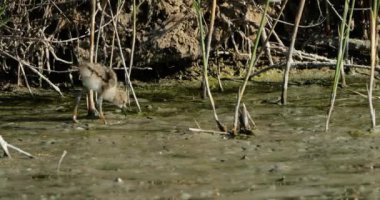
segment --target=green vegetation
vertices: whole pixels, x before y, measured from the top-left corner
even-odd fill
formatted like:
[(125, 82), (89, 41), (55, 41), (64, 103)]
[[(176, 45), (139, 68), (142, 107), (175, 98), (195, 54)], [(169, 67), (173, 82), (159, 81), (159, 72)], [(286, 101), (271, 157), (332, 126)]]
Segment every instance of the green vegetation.
[[(2, 44), (0, 48), (1, 78), (0, 86), (4, 89), (10, 88), (9, 83), (21, 87), (26, 86), (32, 94), (32, 88), (50, 86), (63, 96), (62, 89), (69, 89), (79, 84), (77, 70), (74, 66), (82, 60), (93, 60), (113, 68), (130, 89), (139, 111), (138, 99), (135, 94), (131, 80), (158, 81), (164, 78), (171, 78), (185, 80), (202, 80), (202, 96), (208, 97), (218, 129), (236, 135), (242, 127), (242, 121), (248, 119), (249, 115), (243, 116), (244, 108), (243, 98), (247, 84), (251, 80), (255, 81), (276, 82), (283, 76), (282, 104), (286, 106), (288, 80), (290, 84), (331, 83), (326, 78), (331, 77), (335, 70), (330, 105), (326, 126), (327, 130), (338, 93), (339, 79), (345, 87), (344, 70), (351, 72), (359, 71), (368, 74), (368, 97), (372, 128), (377, 127), (372, 97), (375, 75), (379, 71), (377, 57), (377, 28), (374, 24), (378, 13), (379, 2), (375, 0), (371, 3), (363, 0), (303, 1), (221, 1), (183, 0), (176, 3), (165, 0), (156, 2), (152, 0), (118, 1), (101, 1), (96, 5), (90, 1), (40, 1), (23, 0), (19, 1), (4, 1), (0, 6), (0, 37)], [(231, 124), (224, 124), (217, 114), (218, 104), (214, 100), (212, 92), (218, 86), (221, 92), (224, 88), (226, 79), (238, 81), (240, 88), (237, 95), (236, 106), (232, 115), (234, 119)], [(306, 76), (296, 78), (302, 70), (309, 71), (301, 74)]]

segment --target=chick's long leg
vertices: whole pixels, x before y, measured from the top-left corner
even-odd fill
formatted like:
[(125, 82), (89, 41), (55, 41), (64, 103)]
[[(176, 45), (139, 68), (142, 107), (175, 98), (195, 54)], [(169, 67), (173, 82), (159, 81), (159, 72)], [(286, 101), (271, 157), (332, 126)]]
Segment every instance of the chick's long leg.
[(99, 111), (99, 117), (101, 121), (105, 124), (107, 124), (107, 123), (104, 116), (102, 109), (102, 107), (103, 97), (101, 96), (99, 96), (97, 100), (98, 107)]
[(72, 118), (75, 123), (78, 123), (77, 117), (79, 104), (80, 104), (81, 97), (84, 92), (82, 91), (84, 90), (80, 90), (76, 96), (75, 101), (75, 105)]
[(88, 117), (93, 118), (99, 116), (98, 110), (96, 109), (94, 101), (94, 93), (96, 93), (92, 90), (88, 90), (87, 93), (87, 103)]

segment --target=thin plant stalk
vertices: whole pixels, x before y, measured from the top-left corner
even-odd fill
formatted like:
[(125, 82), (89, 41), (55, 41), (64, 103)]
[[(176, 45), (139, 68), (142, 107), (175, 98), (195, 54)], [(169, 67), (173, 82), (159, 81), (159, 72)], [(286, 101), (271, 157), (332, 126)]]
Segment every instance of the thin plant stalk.
[(375, 69), (377, 61), (377, 48), (378, 38), (377, 31), (378, 33), (377, 26), (377, 21), (379, 5), (379, 0), (373, 0), (371, 10), (371, 62), (371, 72), (369, 81), (368, 96), (369, 107), (370, 113), (372, 130), (376, 128), (376, 121), (375, 108), (374, 110), (372, 99), (374, 80)]
[(206, 52), (206, 61), (209, 61), (209, 57), (211, 48), (212, 35), (214, 30), (215, 16), (217, 1), (218, 0), (214, 0), (212, 1), (211, 16), (209, 28), (207, 43)]
[[(91, 11), (90, 38), (90, 63), (93, 63), (94, 59), (94, 47), (95, 29), (95, 25), (96, 7), (96, 0), (92, 0), (91, 3)], [(88, 92), (87, 98), (88, 114), (91, 115), (96, 110), (94, 100), (94, 91), (90, 90)]]
[[(343, 87), (347, 87), (347, 82), (346, 81), (344, 67), (341, 67), (340, 69), (341, 73), (340, 71), (341, 75), (341, 86)], [(347, 45), (346, 46), (347, 48)], [(347, 51), (346, 52), (347, 54)]]
[(219, 64), (219, 60), (218, 62), (219, 59), (217, 59), (217, 78), (219, 86), (220, 93), (221, 92), (225, 91), (224, 90), (223, 85), (221, 81), (220, 72), (221, 74), (221, 68)]
[(325, 126), (325, 131), (327, 132), (329, 128), (329, 124), (333, 110), (336, 98), (338, 85), (341, 73), (341, 67), (342, 69), (344, 63), (343, 62), (344, 54), (348, 39), (349, 39), (350, 27), (350, 26), (352, 22), (352, 16), (355, 3), (355, 0), (351, 0), (351, 8), (350, 13), (347, 21), (348, 10), (349, 12), (349, 6), (350, 0), (345, 0), (345, 4), (344, 9), (342, 21), (340, 26), (339, 41), (339, 46), (337, 60), (336, 66), (335, 68), (334, 81), (332, 89), (330, 101), (330, 105)]
[(265, 7), (264, 12), (261, 19), (258, 31), (256, 35), (255, 43), (253, 47), (252, 48), (251, 55), (249, 63), (249, 65), (245, 79), (245, 80), (238, 94), (238, 98), (237, 103), (235, 108), (235, 112), (233, 130), (232, 129), (233, 134), (236, 134), (237, 129), (238, 125), (238, 118), (239, 110), (242, 98), (244, 94), (250, 75), (254, 66), (255, 61), (256, 59), (256, 55), (261, 35), (266, 23), (265, 17), (268, 11), (270, 0), (267, 0), (266, 3)]
[(106, 1), (103, 1), (105, 2), (101, 2), (103, 3), (102, 8), (101, 20), (100, 21), (99, 28), (97, 36), (96, 44), (95, 49), (95, 54), (94, 59), (96, 64), (98, 57), (98, 50), (100, 39), (100, 37), (103, 31), (103, 25), (104, 21), (105, 9), (107, 5)]
[(95, 25), (96, 7), (96, 0), (92, 0), (91, 3), (91, 14), (90, 37), (90, 63), (93, 63), (94, 59), (94, 47), (95, 29)]
[[(112, 69), (113, 61), (114, 52), (115, 46), (115, 41), (116, 31), (114, 28), (113, 32), (112, 39), (111, 51), (110, 62), (109, 68)], [(118, 11), (119, 9), (119, 0), (117, 3), (117, 12), (120, 12)]]
[[(114, 19), (114, 17), (110, 0), (108, 0), (108, 2), (110, 9), (111, 15), (116, 37), (118, 46), (120, 51), (120, 55), (122, 60), (122, 62), (125, 72), (125, 77), (126, 81), (130, 88), (136, 104), (138, 108), (139, 112), (141, 112), (141, 108), (138, 100), (136, 95), (132, 84), (130, 80), (130, 78), (126, 64), (123, 51), (122, 52), (123, 47), (122, 49), (120, 38), (117, 29), (117, 20)], [(124, 5), (125, 1), (122, 2), (121, 7)], [(118, 13), (116, 13), (117, 16), (115, 17), (118, 17)]]
[(20, 64), (18, 67), (17, 74), (17, 86), (20, 87), (22, 86), (21, 73), (22, 73)]
[[(213, 0), (212, 5), (211, 15), (210, 26), (208, 36), (206, 52), (207, 50), (207, 61), (209, 61), (209, 58), (211, 47), (212, 36), (214, 28), (215, 20), (215, 16), (216, 10), (217, 0)], [(217, 78), (219, 86), (220, 91), (222, 91), (224, 90), (223, 87), (220, 77), (220, 67), (217, 61)]]
[(287, 101), (287, 95), (289, 76), (290, 68), (293, 61), (293, 58), (292, 58), (294, 50), (294, 47), (297, 36), (299, 24), (303, 13), (305, 2), (305, 0), (300, 0), (298, 11), (296, 17), (292, 35), (291, 42), (289, 47), (289, 51), (287, 57), (287, 64), (284, 73), (283, 79), (283, 83), (281, 99), (281, 103), (282, 105), (286, 105)]
[(111, 50), (110, 61), (109, 68), (112, 69), (113, 61), (114, 52), (115, 44), (115, 29), (113, 32), (112, 40), (111, 44), (112, 42)]
[[(207, 62), (209, 61), (209, 57), (211, 49), (212, 36), (213, 34), (214, 29), (216, 8), (217, 4), (217, 0), (213, 0), (212, 3), (211, 12), (211, 16), (209, 28), (207, 43), (206, 50), (206, 56)], [(221, 90), (223, 90), (223, 87), (221, 83), (220, 76), (220, 72), (219, 74), (220, 69), (218, 65), (217, 67), (217, 77), (219, 85)]]
[(210, 103), (212, 107), (213, 111), (214, 118), (217, 124), (219, 129), (222, 131), (226, 131), (226, 129), (224, 125), (220, 122), (216, 111), (215, 104), (209, 85), (208, 76), (208, 61), (212, 36), (212, 33), (214, 24), (215, 16), (216, 4), (216, 0), (213, 0), (212, 4), (211, 19), (209, 31), (208, 41), (207, 46), (208, 47), (206, 50), (205, 37), (205, 27), (204, 29), (202, 18), (203, 20), (203, 13), (201, 7), (201, 0), (196, 0), (195, 3), (195, 8), (197, 15), (198, 24), (200, 31), (200, 39), (202, 52), (203, 70), (203, 83), (206, 89), (207, 94), (209, 98)]
[[(33, 97), (34, 95), (31, 89), (28, 81), (27, 78), (23, 65), (20, 63), (19, 62), (19, 67), (21, 70), (24, 77), (25, 83), (28, 89), (29, 92)], [(40, 76), (40, 80), (42, 81), (42, 79)]]
[[(347, 85), (345, 75), (344, 67), (343, 66), (340, 68), (341, 80), (341, 87), (347, 87)], [(348, 40), (344, 41), (347, 43), (345, 44), (346, 46), (343, 57), (343, 62), (345, 62), (347, 60), (349, 48), (348, 47)]]
[(266, 42), (264, 41), (266, 41), (268, 37), (265, 29), (264, 29), (261, 36), (263, 46), (264, 46), (265, 51), (267, 55), (268, 60), (270, 65), (273, 65), (274, 64), (271, 53), (271, 47), (270, 43)]
[(330, 23), (331, 25), (330, 12), (329, 7), (328, 0), (326, 0), (324, 1), (325, 5), (324, 4), (325, 8), (325, 17), (326, 15), (325, 29), (326, 33), (330, 33), (331, 31), (331, 27)]
[[(286, 5), (287, 5), (288, 0), (284, 0), (284, 2), (283, 2), (279, 13), (278, 16), (274, 22), (274, 23), (271, 28), (269, 32), (267, 37), (263, 43), (263, 45), (267, 44), (269, 40), (269, 39), (272, 35), (274, 32), (274, 30), (284, 10)], [(258, 55), (257, 56), (255, 61), (254, 66), (256, 65), (259, 59), (264, 53), (265, 52), (263, 48), (261, 48)], [(251, 75), (250, 79), (252, 77)]]
[(130, 77), (132, 70), (133, 63), (134, 57), (135, 46), (136, 40), (136, 27), (137, 17), (136, 15), (137, 11), (136, 0), (133, 0), (133, 8), (132, 12), (133, 22), (132, 42), (131, 52), (130, 56), (129, 71), (125, 74), (129, 76), (127, 77)]

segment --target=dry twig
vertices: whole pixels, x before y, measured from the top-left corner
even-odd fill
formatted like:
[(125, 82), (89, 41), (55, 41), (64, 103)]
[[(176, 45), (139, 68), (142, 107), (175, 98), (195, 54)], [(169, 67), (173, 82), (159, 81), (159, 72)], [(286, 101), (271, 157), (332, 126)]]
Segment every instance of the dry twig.
[(213, 134), (225, 135), (229, 135), (229, 133), (220, 131), (211, 130), (207, 130), (196, 128), (189, 128), (189, 131), (196, 132), (210, 133)]
[(43, 79), (52, 87), (62, 96), (64, 96), (63, 95), (58, 87), (52, 83), (49, 79), (42, 74), (33, 66), (26, 61), (23, 60), (17, 56), (17, 57), (14, 56), (0, 49), (0, 53), (1, 53), (19, 62), (24, 66), (26, 66), (31, 70), (38, 75)]

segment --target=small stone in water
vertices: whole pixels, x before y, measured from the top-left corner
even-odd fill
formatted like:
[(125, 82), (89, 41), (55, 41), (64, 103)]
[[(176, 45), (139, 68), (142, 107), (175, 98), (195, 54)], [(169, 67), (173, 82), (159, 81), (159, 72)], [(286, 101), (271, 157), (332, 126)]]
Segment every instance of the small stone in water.
[(123, 183), (123, 180), (119, 177), (117, 177), (114, 181), (117, 183)]
[(148, 105), (147, 104), (146, 109), (150, 111), (153, 110), (153, 106), (152, 105)]
[(86, 129), (82, 127), (76, 127), (76, 130), (82, 131)]
[(188, 193), (182, 193), (181, 195), (181, 199), (184, 200), (186, 200), (191, 199), (191, 195)]
[(243, 160), (247, 159), (247, 155), (244, 155), (239, 159)]

